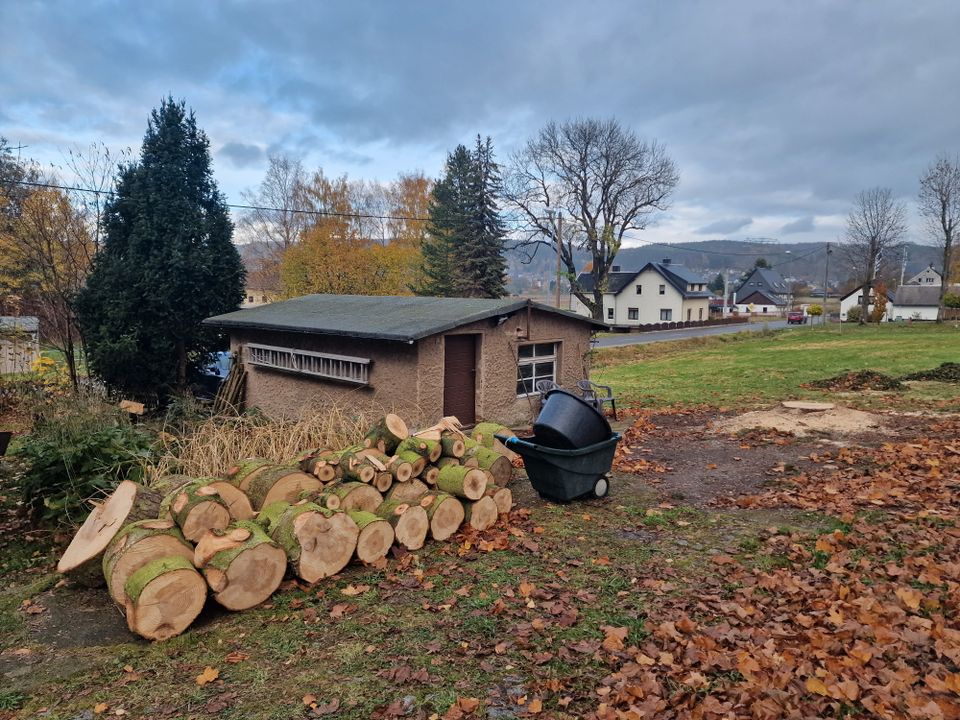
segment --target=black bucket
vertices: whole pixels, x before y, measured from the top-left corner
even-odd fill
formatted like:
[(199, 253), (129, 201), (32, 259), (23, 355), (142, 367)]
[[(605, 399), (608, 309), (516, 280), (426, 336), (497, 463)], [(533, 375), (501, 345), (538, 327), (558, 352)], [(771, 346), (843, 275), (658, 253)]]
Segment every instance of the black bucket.
[(12, 437), (12, 431), (0, 431), (0, 456), (6, 455), (5, 454)]
[(562, 449), (573, 449), (587, 447), (609, 439), (613, 432), (605, 417), (591, 404), (579, 397), (567, 391), (558, 389), (551, 392), (545, 397), (540, 413), (533, 426), (536, 443), (544, 446)]

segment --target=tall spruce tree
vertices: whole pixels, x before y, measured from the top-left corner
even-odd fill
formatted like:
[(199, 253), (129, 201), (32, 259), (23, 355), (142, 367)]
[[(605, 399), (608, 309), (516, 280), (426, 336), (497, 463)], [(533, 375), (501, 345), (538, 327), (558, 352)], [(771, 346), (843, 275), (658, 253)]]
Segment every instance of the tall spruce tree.
[(506, 292), (505, 283), (506, 261), (503, 254), (506, 231), (496, 200), (501, 190), (501, 179), (498, 166), (493, 157), (492, 141), (488, 136), (484, 142), (478, 134), (473, 154), (468, 199), (468, 215), (467, 220), (468, 236), (462, 246), (461, 292), (467, 296), (493, 298), (502, 297)]
[(424, 279), (414, 291), (423, 295), (497, 298), (506, 293), (504, 281), (506, 263), (503, 253), (505, 227), (498, 208), (497, 199), (500, 189), (499, 168), (493, 159), (492, 140), (483, 141), (478, 135), (475, 152), (460, 144), (447, 158), (443, 177), (436, 182), (431, 200), (426, 239), (422, 247)]
[(146, 400), (161, 400), (187, 387), (188, 379), (209, 362), (218, 340), (215, 334), (199, 325), (204, 318), (236, 309), (243, 298), (244, 269), (232, 237), (233, 227), (223, 198), (212, 176), (208, 139), (186, 106), (169, 98), (151, 112), (139, 162), (120, 168), (116, 193), (106, 208), (104, 241), (87, 282), (76, 303), (90, 367), (111, 389)]

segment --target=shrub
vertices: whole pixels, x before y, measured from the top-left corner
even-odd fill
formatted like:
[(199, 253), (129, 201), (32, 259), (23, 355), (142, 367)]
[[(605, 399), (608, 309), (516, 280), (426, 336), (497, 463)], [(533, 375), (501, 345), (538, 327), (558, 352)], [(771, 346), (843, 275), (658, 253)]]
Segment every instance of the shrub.
[(154, 439), (151, 433), (131, 425), (120, 411), (93, 398), (78, 395), (60, 399), (48, 407), (34, 425), (33, 432), (21, 442), (18, 452), (26, 467), (21, 483), (22, 498), (33, 523), (79, 523), (89, 513), (88, 500), (111, 490), (123, 479), (141, 480), (144, 467), (155, 459)]
[(952, 293), (946, 293), (944, 296), (944, 303), (945, 307), (952, 308), (960, 308), (960, 294)]
[(808, 306), (806, 311), (809, 316), (813, 317), (817, 317), (823, 315), (823, 307), (818, 304), (812, 304)]
[(859, 322), (860, 320), (862, 309), (860, 306), (856, 306), (849, 309), (846, 314), (846, 318), (848, 322)]

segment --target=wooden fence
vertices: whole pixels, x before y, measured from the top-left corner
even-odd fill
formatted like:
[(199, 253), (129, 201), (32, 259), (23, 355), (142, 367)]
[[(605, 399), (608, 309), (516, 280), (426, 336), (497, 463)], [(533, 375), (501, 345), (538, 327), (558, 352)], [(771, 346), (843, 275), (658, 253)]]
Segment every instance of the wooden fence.
[(14, 373), (27, 373), (31, 371), (33, 363), (40, 357), (38, 341), (32, 339), (16, 340), (0, 339), (0, 375)]

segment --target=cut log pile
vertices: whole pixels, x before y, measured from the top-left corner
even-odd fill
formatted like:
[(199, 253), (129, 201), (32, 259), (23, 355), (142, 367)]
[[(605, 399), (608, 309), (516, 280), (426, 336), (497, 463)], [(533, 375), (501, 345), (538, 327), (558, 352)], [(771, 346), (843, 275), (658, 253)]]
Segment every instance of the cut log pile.
[(512, 453), (493, 437), (507, 428), (482, 422), (468, 436), (452, 416), (411, 435), (401, 417), (389, 414), (373, 425), (361, 443), (342, 449), (314, 448), (283, 464), (260, 458), (241, 459), (220, 478), (167, 475), (148, 487), (124, 480), (107, 500), (95, 507), (62, 556), (57, 570), (84, 586), (106, 585), (111, 597), (124, 613), (130, 629), (148, 639), (163, 640), (183, 633), (200, 613), (208, 595), (228, 610), (245, 610), (263, 602), (279, 587), (286, 572), (310, 584), (339, 573), (353, 560), (369, 564), (382, 563), (393, 545), (415, 551), (431, 540), (444, 542), (462, 529), (486, 530), (512, 509)]

